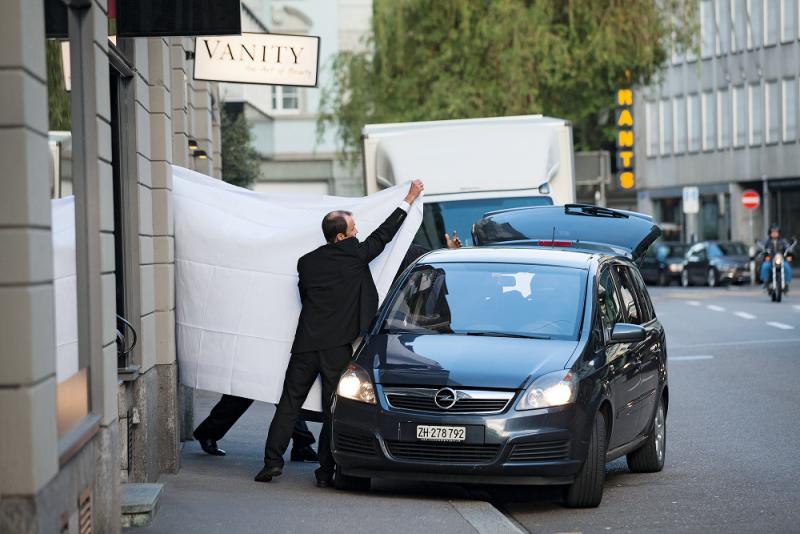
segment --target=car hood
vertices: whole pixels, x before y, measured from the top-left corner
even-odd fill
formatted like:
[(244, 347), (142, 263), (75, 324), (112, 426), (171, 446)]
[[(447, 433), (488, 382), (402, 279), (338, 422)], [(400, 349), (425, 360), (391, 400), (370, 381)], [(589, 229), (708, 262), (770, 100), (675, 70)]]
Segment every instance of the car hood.
[(440, 334), (379, 334), (371, 337), (358, 355), (356, 362), (371, 372), (376, 382), (384, 385), (449, 386), (512, 389), (522, 388), (531, 375), (538, 375), (564, 368), (577, 346), (577, 341), (492, 337)]
[(749, 262), (749, 258), (747, 256), (739, 255), (728, 255), (716, 258), (715, 259), (715, 264), (728, 264), (732, 265), (745, 266)]

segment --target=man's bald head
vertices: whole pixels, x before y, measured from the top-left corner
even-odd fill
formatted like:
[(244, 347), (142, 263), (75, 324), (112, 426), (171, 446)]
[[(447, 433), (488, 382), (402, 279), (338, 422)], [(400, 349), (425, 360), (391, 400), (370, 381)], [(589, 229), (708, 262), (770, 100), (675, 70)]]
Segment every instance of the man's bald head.
[[(327, 242), (331, 244), (348, 237), (352, 237), (356, 234), (355, 224), (352, 218), (352, 213), (344, 210), (335, 210), (325, 215), (322, 222), (322, 228), (323, 234)], [(340, 235), (344, 236), (339, 239), (336, 238)]]

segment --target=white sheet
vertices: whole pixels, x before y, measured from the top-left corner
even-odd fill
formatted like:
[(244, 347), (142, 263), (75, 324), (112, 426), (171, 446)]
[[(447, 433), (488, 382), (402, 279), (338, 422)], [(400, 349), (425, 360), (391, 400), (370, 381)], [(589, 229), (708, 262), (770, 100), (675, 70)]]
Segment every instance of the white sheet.
[[(192, 387), (276, 403), (279, 399), (300, 310), (296, 266), (299, 257), (323, 244), (321, 221), (325, 213), (335, 209), (352, 210), (361, 238), (367, 237), (400, 203), (408, 191), (407, 183), (364, 198), (350, 198), (301, 194), (259, 193), (236, 187), (185, 168), (173, 167), (174, 192), (176, 304), (176, 336), (181, 382)], [(422, 220), (422, 198), (416, 201), (396, 238), (370, 266), (381, 302)], [(305, 408), (320, 411), (321, 391), (318, 380), (306, 401)]]
[(56, 368), (57, 382), (61, 383), (79, 370), (77, 318), (77, 292), (76, 280), (74, 196), (51, 200), (52, 234), (54, 277), (55, 322), (56, 334)]

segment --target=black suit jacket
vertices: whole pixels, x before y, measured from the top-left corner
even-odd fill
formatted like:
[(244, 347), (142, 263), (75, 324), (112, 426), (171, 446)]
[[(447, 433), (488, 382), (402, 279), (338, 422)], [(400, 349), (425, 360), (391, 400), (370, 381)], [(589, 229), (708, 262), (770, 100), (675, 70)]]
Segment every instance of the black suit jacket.
[(352, 343), (362, 333), (366, 331), (378, 308), (378, 294), (368, 264), (380, 254), (397, 233), (408, 214), (398, 207), (379, 227), (362, 242), (355, 238), (349, 238), (333, 244), (326, 244), (298, 259), (299, 288), (302, 308), (292, 350), (293, 353), (323, 350)]

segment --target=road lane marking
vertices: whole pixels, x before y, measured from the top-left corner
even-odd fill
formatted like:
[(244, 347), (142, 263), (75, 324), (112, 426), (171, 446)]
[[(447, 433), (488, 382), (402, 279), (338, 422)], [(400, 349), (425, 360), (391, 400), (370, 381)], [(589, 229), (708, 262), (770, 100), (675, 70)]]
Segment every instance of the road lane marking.
[(734, 312), (734, 315), (744, 319), (750, 319), (748, 320), (756, 319), (756, 316), (747, 312), (737, 311), (738, 312)]
[(507, 517), (496, 508), (487, 502), (481, 501), (459, 500), (450, 500), (450, 503), (461, 516), (480, 534), (492, 534), (496, 533), (505, 534), (523, 534), (523, 531), (518, 527)]
[(784, 330), (793, 330), (795, 326), (788, 325), (783, 323), (771, 321), (766, 323), (767, 325)]
[(707, 360), (715, 358), (713, 355), (691, 355), (689, 356), (680, 356), (668, 357), (668, 361), (686, 361)]
[(686, 302), (688, 303), (687, 304), (691, 306), (701, 306), (701, 304), (699, 301), (691, 300)]
[(725, 308), (720, 306), (714, 305), (708, 305), (707, 308), (713, 311), (722, 312), (726, 311), (725, 310)]
[(702, 343), (678, 345), (670, 345), (670, 349), (692, 349), (700, 347), (706, 348), (707, 347), (733, 346), (750, 345), (761, 345), (767, 343), (795, 343), (800, 342), (800, 338), (777, 339), (771, 338), (769, 339), (749, 340), (726, 342)]

